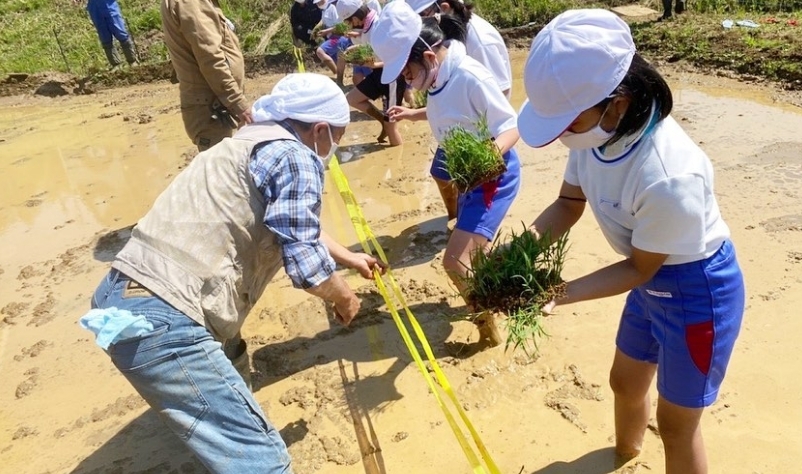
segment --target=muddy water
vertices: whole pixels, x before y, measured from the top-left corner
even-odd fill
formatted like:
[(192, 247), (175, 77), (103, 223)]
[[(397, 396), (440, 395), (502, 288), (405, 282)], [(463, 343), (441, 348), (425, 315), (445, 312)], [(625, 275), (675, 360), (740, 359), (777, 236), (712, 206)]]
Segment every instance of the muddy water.
[[(6, 98), (0, 106), (0, 264), (0, 454), (4, 472), (204, 472), (171, 436), (74, 321), (87, 309), (88, 298), (132, 226), (192, 154), (175, 105), (176, 89), (166, 83), (63, 99)], [(606, 385), (621, 297), (566, 307), (548, 321), (549, 338), (536, 362), (496, 349), (474, 354), (476, 335), (440, 266), (447, 231), (439, 193), (427, 174), (433, 144), (426, 123), (402, 124), (406, 145), (392, 149), (373, 144), (379, 126), (369, 120), (352, 123), (342, 144), (355, 156), (342, 166), (372, 228), (387, 251), (406, 296), (485, 443), (504, 473), (611, 472), (612, 396)], [(795, 472), (802, 452), (798, 378), (789, 378), (801, 362), (795, 338), (802, 330), (796, 309), (802, 304), (802, 139), (802, 113), (775, 101), (773, 90), (671, 70), (666, 74), (675, 92), (675, 117), (711, 156), (716, 167), (719, 202), (733, 233), (750, 292), (746, 323), (719, 401), (705, 413), (704, 424), (712, 472)], [(346, 274), (363, 299), (363, 312), (353, 328), (343, 329), (329, 323), (326, 307), (280, 278), (263, 297), (245, 327), (254, 361), (256, 396), (287, 443), (299, 473), (358, 473), (371, 461), (384, 473), (469, 472), (458, 446), (402, 343), (383, 303), (367, 281)], [(518, 228), (552, 200), (561, 180), (565, 150), (558, 143), (540, 151), (518, 146), (524, 168), (522, 193), (510, 212), (507, 227)], [(565, 276), (574, 278), (616, 260), (588, 215), (578, 223)], [(323, 209), (324, 227), (342, 243), (357, 248), (356, 237), (330, 178)], [(650, 432), (642, 457), (621, 472), (662, 472), (662, 446)], [(263, 76), (249, 82), (252, 97), (271, 88), (278, 76)], [(516, 107), (523, 101), (522, 88), (517, 82), (512, 100)], [(368, 434), (360, 448), (354, 425)], [(521, 65), (524, 52), (516, 52), (515, 63)]]

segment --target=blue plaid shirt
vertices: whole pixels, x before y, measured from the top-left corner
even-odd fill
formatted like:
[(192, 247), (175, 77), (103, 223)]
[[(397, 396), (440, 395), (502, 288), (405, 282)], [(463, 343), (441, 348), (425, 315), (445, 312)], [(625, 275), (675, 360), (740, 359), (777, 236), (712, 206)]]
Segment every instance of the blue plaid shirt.
[(335, 270), (335, 264), (328, 250), (319, 240), (321, 232), (320, 215), (322, 197), (324, 168), (322, 162), (302, 143), (292, 140), (277, 140), (260, 147), (248, 165), (255, 184), (264, 197), (266, 208), (264, 224), (277, 238), (282, 247), (284, 269), (296, 288), (309, 288), (317, 286), (329, 278)]

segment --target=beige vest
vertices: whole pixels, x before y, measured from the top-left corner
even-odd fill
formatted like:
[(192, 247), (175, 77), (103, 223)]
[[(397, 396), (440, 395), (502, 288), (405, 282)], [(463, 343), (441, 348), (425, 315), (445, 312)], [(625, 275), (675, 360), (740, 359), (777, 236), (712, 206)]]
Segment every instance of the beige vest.
[(136, 225), (129, 241), (116, 257), (112, 266), (141, 284), (174, 307), (208, 329), (219, 340), (231, 338), (240, 330), (246, 316), (282, 265), (281, 248), (274, 235), (264, 226), (265, 204), (263, 197), (253, 182), (248, 166), (253, 148), (260, 143), (283, 139), (298, 139), (274, 122), (245, 127), (235, 136), (196, 156), (157, 199), (152, 208)]

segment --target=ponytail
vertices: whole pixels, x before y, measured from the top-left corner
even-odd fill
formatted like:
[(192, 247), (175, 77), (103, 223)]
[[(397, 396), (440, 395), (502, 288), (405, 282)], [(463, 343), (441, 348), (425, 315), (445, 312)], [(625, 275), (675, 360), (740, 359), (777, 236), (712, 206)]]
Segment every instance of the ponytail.
[(474, 7), (473, 3), (469, 0), (464, 2), (460, 0), (441, 0), (441, 3), (445, 3), (449, 5), (451, 11), (448, 13), (462, 19), (463, 23), (467, 25), (471, 18), (472, 12)]

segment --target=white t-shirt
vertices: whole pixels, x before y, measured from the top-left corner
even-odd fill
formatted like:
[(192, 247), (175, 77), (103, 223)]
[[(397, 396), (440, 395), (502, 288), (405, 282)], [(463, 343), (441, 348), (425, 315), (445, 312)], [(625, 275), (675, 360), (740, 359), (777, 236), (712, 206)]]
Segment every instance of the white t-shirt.
[(509, 54), (503, 39), (494, 26), (473, 12), (467, 28), (466, 46), (467, 54), (481, 63), (493, 74), (502, 91), (510, 90), (512, 85), (512, 74)]
[(375, 10), (369, 14), (373, 19), (367, 29), (363, 29), (362, 33), (360, 35), (351, 38), (351, 42), (355, 45), (363, 45), (370, 44), (370, 37), (373, 31), (373, 27), (378, 19), (379, 13)]
[(480, 63), (466, 54), (464, 45), (457, 41), (450, 41), (447, 58), (441, 66), (433, 89), (430, 90), (427, 102), (427, 117), (436, 140), (440, 142), (448, 130), (456, 125), (461, 125), (468, 130), (475, 131), (475, 123), (486, 113), (490, 134), (497, 138), (501, 133), (517, 127), (517, 114), (504, 95), (492, 74)]
[(335, 5), (331, 4), (325, 8), (322, 14), (322, 20), (324, 28), (330, 28), (334, 26), (340, 22)]
[(713, 189), (713, 171), (711, 161), (670, 116), (655, 125), (653, 130), (616, 156), (605, 156), (597, 149), (570, 151), (564, 178), (567, 183), (581, 187), (605, 237), (616, 252), (626, 257), (631, 256), (633, 247), (650, 252), (670, 255), (664, 264), (670, 265), (698, 261), (713, 255), (730, 235), (729, 228), (722, 219)]

